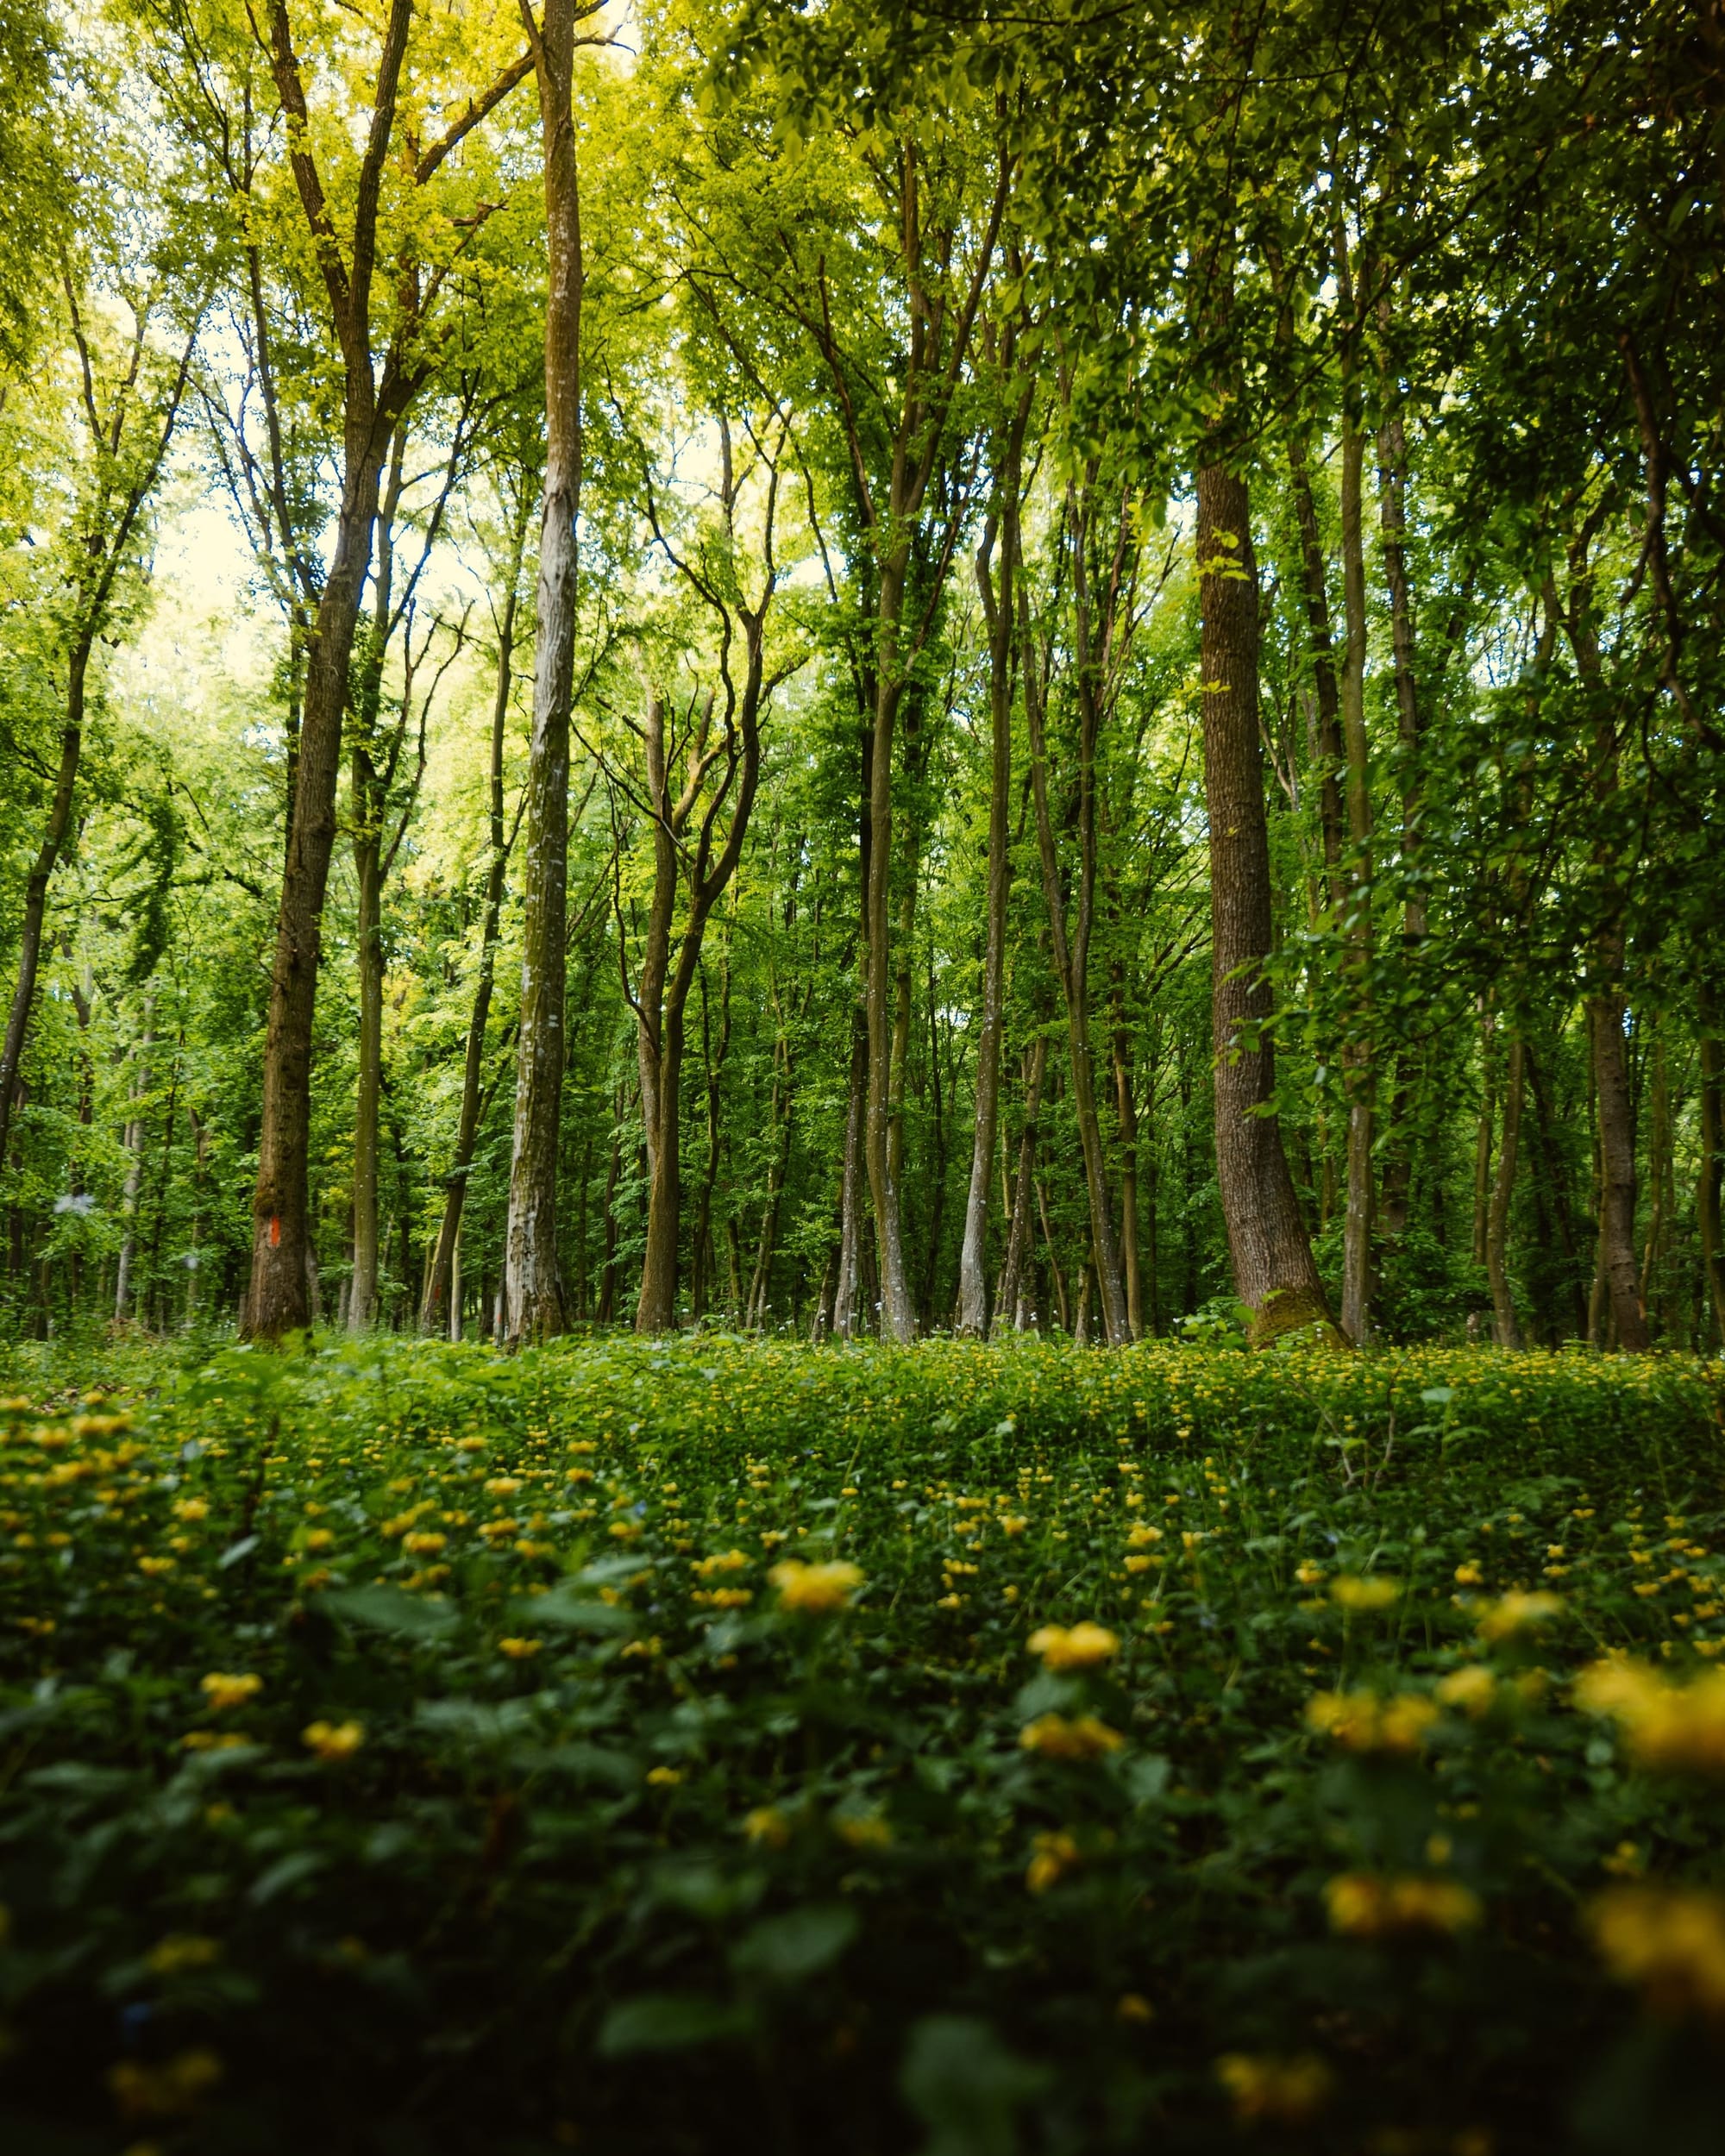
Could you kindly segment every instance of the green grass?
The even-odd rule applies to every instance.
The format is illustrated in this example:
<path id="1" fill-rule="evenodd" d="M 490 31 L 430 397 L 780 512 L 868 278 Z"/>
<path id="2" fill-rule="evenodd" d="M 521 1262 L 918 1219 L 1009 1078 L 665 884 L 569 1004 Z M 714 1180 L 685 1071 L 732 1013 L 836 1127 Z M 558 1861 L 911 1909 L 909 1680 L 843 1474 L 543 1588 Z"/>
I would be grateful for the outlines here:
<path id="1" fill-rule="evenodd" d="M 1446 1353 L 1254 1357 L 1219 1350 L 804 1350 L 714 1340 L 558 1347 L 505 1362 L 478 1350 L 392 1343 L 185 1360 L 142 1348 L 14 1364 L 0 1471 L 0 2136 L 22 2151 L 1186 2151 L 1245 2146 L 1470 2156 L 1562 2148 L 1716 2150 L 1725 1949 L 1719 1829 L 1725 1771 L 1725 1457 L 1719 1372 L 1692 1363 Z M 1680 1724 L 1690 1774 L 1644 1770 L 1569 1689 L 1574 1672 L 1617 1649 L 1707 1684 L 1672 1710 L 1638 1661 L 1635 1697 Z M 827 1615 L 787 1611 L 768 1574 L 787 1558 L 854 1565 L 863 1583 Z M 1118 1645 L 1088 1669 L 1047 1670 L 1031 1635 L 1092 1620 Z M 1557 1605 L 1487 1637 L 1515 1590 Z M 1681 1890 L 1681 1903 L 1629 1899 L 1639 1879 Z"/>

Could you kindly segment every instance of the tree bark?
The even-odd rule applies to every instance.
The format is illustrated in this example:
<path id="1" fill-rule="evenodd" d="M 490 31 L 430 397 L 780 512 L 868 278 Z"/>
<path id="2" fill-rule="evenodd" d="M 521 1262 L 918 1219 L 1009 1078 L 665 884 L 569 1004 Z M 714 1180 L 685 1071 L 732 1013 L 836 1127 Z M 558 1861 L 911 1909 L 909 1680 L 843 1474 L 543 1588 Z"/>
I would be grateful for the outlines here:
<path id="1" fill-rule="evenodd" d="M 563 1331 L 565 1313 L 557 1248 L 557 1179 L 564 1043 L 569 756 L 576 590 L 576 519 L 581 481 L 580 332 L 584 276 L 573 96 L 574 36 L 579 0 L 546 0 L 542 25 L 532 39 L 542 120 L 548 272 L 545 342 L 546 466 L 537 590 L 534 702 L 526 786 L 521 1014 L 505 1248 L 505 1325 L 511 1346 Z"/>
<path id="2" fill-rule="evenodd" d="M 1526 1047 L 1518 1029 L 1511 1031 L 1506 1065 L 1497 1163 L 1486 1220 L 1485 1260 L 1493 1305 L 1495 1337 L 1499 1346 L 1517 1351 L 1523 1345 L 1508 1272 L 1508 1250 L 1510 1213 L 1517 1165 L 1519 1132 L 1525 1087 Z"/>
<path id="3" fill-rule="evenodd" d="M 1032 642 L 1026 610 L 1023 626 L 1025 699 L 1036 822 L 1054 968 L 1063 993 L 1075 1111 L 1083 1162 L 1105 1333 L 1109 1345 L 1124 1345 L 1129 1336 L 1107 1162 L 1095 1100 L 1088 995 L 1088 955 L 1096 868 L 1096 835 L 1095 797 L 1095 699 L 1088 679 L 1091 663 L 1082 600 L 1075 601 L 1080 730 L 1078 791 L 1079 885 L 1070 936 L 1048 793 L 1045 702 L 1048 685 Z M 1082 586 L 1084 533 L 1081 523 L 1073 534 L 1075 584 Z"/>
<path id="4" fill-rule="evenodd" d="M 995 1299 L 994 1330 L 1007 1327 L 1021 1332 L 1034 1326 L 1035 1314 L 1031 1298 L 1031 1257 L 1038 1128 L 1046 1066 L 1048 1043 L 1046 1033 L 1039 1029 L 1024 1056 L 1025 1112 L 1019 1138 L 1007 1250 Z"/>
<path id="5" fill-rule="evenodd" d="M 1335 1337 L 1289 1173 L 1276 1111 L 1273 1051 L 1267 1029 L 1273 1014 L 1270 987 L 1263 969 L 1272 943 L 1270 874 L 1258 707 L 1258 595 L 1246 483 L 1220 462 L 1206 461 L 1197 471 L 1197 547 L 1201 617 L 1201 664 L 1210 874 L 1216 1168 L 1237 1291 L 1253 1313 L 1250 1336 L 1258 1345 L 1314 1324 Z"/>
<path id="6" fill-rule="evenodd" d="M 1011 875 L 1009 827 L 1014 649 L 1023 442 L 1031 405 L 1026 391 L 1008 418 L 995 479 L 994 504 L 976 557 L 975 572 L 987 628 L 989 671 L 990 761 L 984 975 L 975 1075 L 973 1152 L 959 1263 L 958 1332 L 963 1337 L 983 1338 L 988 1330 L 987 1282 L 988 1200 L 998 1125 L 1007 909 Z M 1000 546 L 998 579 L 992 566 L 997 531 Z M 1001 357 L 1010 366 L 1010 344 Z"/>
<path id="7" fill-rule="evenodd" d="M 1340 1060 L 1347 1113 L 1343 1274 L 1339 1321 L 1343 1333 L 1358 1347 L 1370 1339 L 1373 1197 L 1374 1075 L 1371 1043 L 1370 987 L 1373 954 L 1370 755 L 1364 709 L 1367 624 L 1362 515 L 1364 440 L 1356 410 L 1358 316 L 1343 339 L 1340 436 L 1340 515 L 1346 642 L 1340 681 L 1348 845 L 1343 969 L 1346 994 Z M 1338 230 L 1337 262 L 1345 306 L 1354 312 L 1352 275 L 1345 237 Z"/>
<path id="8" fill-rule="evenodd" d="M 505 755 L 512 676 L 513 642 L 526 530 L 527 498 L 524 492 L 514 531 L 508 586 L 502 617 L 489 750 L 488 829 L 489 857 L 481 922 L 479 963 L 466 1040 L 461 1094 L 454 1156 L 446 1183 L 444 1207 L 427 1278 L 419 1320 L 422 1332 L 434 1333 L 441 1329 L 442 1304 L 451 1294 L 451 1282 L 471 1168 L 481 1117 L 484 1046 L 494 981 L 495 959 L 509 848 L 505 828 Z"/>
<path id="9" fill-rule="evenodd" d="M 136 1224 L 142 1180 L 145 1127 L 141 1107 L 150 1089 L 150 1056 L 153 1043 L 153 998 L 145 998 L 142 1030 L 139 1042 L 133 1092 L 133 1111 L 126 1124 L 122 1143 L 129 1156 L 122 1199 L 124 1231 L 116 1265 L 115 1319 L 122 1324 L 133 1316 L 131 1286 L 136 1238 Z"/>
<path id="10" fill-rule="evenodd" d="M 1725 1054 L 1722 1053 L 1720 1016 L 1709 982 L 1702 982 L 1698 1007 L 1700 1156 L 1697 1167 L 1697 1207 L 1705 1287 L 1719 1343 L 1725 1343 L 1725 1245 L 1722 1245 L 1722 1177 L 1725 1175 Z"/>

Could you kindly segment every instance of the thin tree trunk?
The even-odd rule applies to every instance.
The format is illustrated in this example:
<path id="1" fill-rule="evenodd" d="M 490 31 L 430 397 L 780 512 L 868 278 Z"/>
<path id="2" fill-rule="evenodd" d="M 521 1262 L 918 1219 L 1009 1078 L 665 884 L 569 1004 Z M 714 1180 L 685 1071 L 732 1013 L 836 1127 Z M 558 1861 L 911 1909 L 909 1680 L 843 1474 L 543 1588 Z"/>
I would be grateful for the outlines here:
<path id="1" fill-rule="evenodd" d="M 1722 1054 L 1719 1014 L 1709 985 L 1703 981 L 1698 1003 L 1700 1155 L 1697 1179 L 1697 1210 L 1706 1293 L 1710 1304 L 1718 1343 L 1725 1344 L 1725 1244 L 1722 1244 L 1722 1175 L 1725 1175 L 1725 1054 Z"/>
<path id="2" fill-rule="evenodd" d="M 124 1231 L 117 1261 L 115 1302 L 115 1319 L 123 1323 L 131 1318 L 131 1279 L 135 1254 L 138 1206 L 142 1181 L 144 1135 L 141 1105 L 149 1093 L 153 1008 L 153 998 L 145 997 L 142 1029 L 139 1043 L 132 1097 L 135 1110 L 126 1124 L 123 1142 L 129 1158 L 122 1197 Z"/>
<path id="3" fill-rule="evenodd" d="M 1038 1130 L 1046 1068 L 1048 1044 L 1046 1033 L 1039 1029 L 1024 1056 L 1025 1112 L 1020 1133 L 1007 1251 L 995 1300 L 994 1330 L 1007 1326 L 1019 1332 L 1032 1328 L 1036 1319 L 1031 1297 L 1032 1209 Z"/>
<path id="4" fill-rule="evenodd" d="M 557 1186 L 565 1021 L 569 749 L 576 593 L 576 517 L 581 479 L 580 330 L 584 276 L 573 93 L 574 41 L 580 0 L 546 0 L 534 53 L 542 121 L 548 268 L 545 341 L 546 463 L 537 591 L 534 703 L 526 787 L 521 1014 L 505 1250 L 505 1320 L 511 1345 L 561 1332 L 566 1321 L 557 1250 Z"/>
<path id="5" fill-rule="evenodd" d="M 88 642 L 73 649 L 68 658 L 66 724 L 62 730 L 60 758 L 46 828 L 26 883 L 17 976 L 0 1056 L 0 1157 L 3 1157 L 9 1131 L 10 1116 L 38 979 L 48 886 L 68 831 L 81 753 Z"/>
<path id="6" fill-rule="evenodd" d="M 1367 620 L 1362 517 L 1362 486 L 1364 441 L 1355 411 L 1357 322 L 1343 340 L 1340 459 L 1341 539 L 1346 640 L 1340 683 L 1349 847 L 1344 965 L 1347 987 L 1341 1066 L 1347 1113 L 1343 1274 L 1339 1322 L 1344 1334 L 1357 1346 L 1364 1346 L 1370 1337 L 1373 1170 L 1374 1075 L 1371 1051 L 1369 994 L 1372 956 L 1370 755 L 1364 709 Z M 1346 240 L 1339 231 L 1337 257 L 1344 305 L 1353 311 L 1353 285 Z"/>
<path id="7" fill-rule="evenodd" d="M 1653 1020 L 1653 1066 L 1647 1154 L 1647 1178 L 1651 1196 L 1648 1223 L 1639 1282 L 1639 1306 L 1643 1325 L 1651 1338 L 1656 1269 L 1663 1253 L 1672 1163 L 1672 1103 L 1664 1028 L 1656 1014 Z"/>
<path id="8" fill-rule="evenodd" d="M 976 559 L 975 573 L 988 631 L 990 715 L 989 808 L 983 991 L 975 1075 L 973 1154 L 959 1263 L 958 1332 L 963 1337 L 981 1338 L 988 1332 L 987 1263 L 988 1195 L 998 1123 L 1007 910 L 1011 875 L 1009 817 L 1011 785 L 1014 638 L 1023 442 L 1031 402 L 1026 391 L 1009 417 L 995 482 L 995 500 Z M 1001 543 L 997 580 L 992 564 L 997 529 Z M 1002 359 L 1010 364 L 1010 346 Z"/>
<path id="9" fill-rule="evenodd" d="M 1136 1103 L 1132 1037 L 1125 1018 L 1123 980 L 1118 968 L 1114 985 L 1116 1020 L 1113 1037 L 1113 1058 L 1117 1122 L 1120 1134 L 1122 1188 L 1120 1258 L 1126 1298 L 1128 1328 L 1132 1340 L 1144 1336 L 1144 1314 L 1138 1228 L 1139 1134 Z"/>
<path id="10" fill-rule="evenodd" d="M 512 675 L 513 639 L 526 529 L 525 493 L 517 524 L 502 622 L 490 742 L 488 819 L 489 862 L 482 917 L 479 964 L 466 1039 L 461 1096 L 454 1156 L 446 1185 L 445 1201 L 420 1313 L 420 1330 L 430 1334 L 440 1329 L 442 1305 L 450 1288 L 467 1190 L 481 1114 L 484 1046 L 494 979 L 495 959 L 509 848 L 505 829 L 505 752 Z"/>
<path id="11" fill-rule="evenodd" d="M 845 1339 L 854 1337 L 860 1321 L 863 1226 L 862 1213 L 864 1185 L 863 1132 L 866 1116 L 868 1037 L 860 1005 L 854 1019 L 842 1169 L 840 1246 L 832 1321 L 833 1332 Z"/>
<path id="12" fill-rule="evenodd" d="M 1523 1102 L 1526 1059 L 1525 1045 L 1518 1029 L 1510 1031 L 1505 1075 L 1498 1156 L 1486 1219 L 1485 1260 L 1493 1304 L 1495 1336 L 1499 1347 L 1518 1350 L 1522 1344 L 1507 1265 L 1510 1213 L 1517 1164 L 1519 1131 Z"/>
<path id="13" fill-rule="evenodd" d="M 1032 643 L 1026 615 L 1024 628 L 1025 698 L 1037 830 L 1054 968 L 1062 988 L 1067 1016 L 1069 1060 L 1098 1269 L 1106 1338 L 1111 1345 L 1123 1344 L 1129 1335 L 1113 1216 L 1108 1172 L 1095 1102 L 1089 1014 L 1088 951 L 1095 865 L 1092 699 L 1082 691 L 1079 789 L 1080 889 L 1070 940 L 1048 792 L 1045 711 L 1046 684 Z M 1077 666 L 1081 679 L 1088 671 L 1088 654 L 1081 651 Z M 1082 529 L 1074 541 L 1075 564 L 1084 546 Z"/>
<path id="14" fill-rule="evenodd" d="M 1275 1108 L 1274 1053 L 1265 1028 L 1272 1015 L 1271 989 L 1263 970 L 1272 938 L 1270 872 L 1258 708 L 1258 591 L 1245 481 L 1219 462 L 1205 462 L 1197 475 L 1205 779 L 1210 865 L 1216 1169 L 1238 1294 L 1252 1310 L 1251 1338 L 1259 1344 L 1310 1325 L 1334 1332 L 1289 1173 Z"/>

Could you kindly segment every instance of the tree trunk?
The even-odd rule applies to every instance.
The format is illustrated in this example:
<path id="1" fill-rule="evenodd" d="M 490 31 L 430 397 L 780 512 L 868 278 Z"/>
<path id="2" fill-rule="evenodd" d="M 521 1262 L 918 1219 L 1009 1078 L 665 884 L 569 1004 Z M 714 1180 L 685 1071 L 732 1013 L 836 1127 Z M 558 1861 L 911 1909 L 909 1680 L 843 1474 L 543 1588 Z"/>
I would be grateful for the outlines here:
<path id="1" fill-rule="evenodd" d="M 521 1013 L 505 1250 L 505 1297 L 509 1341 L 513 1344 L 560 1332 L 565 1319 L 557 1248 L 557 1180 L 564 1044 L 569 753 L 576 591 L 576 517 L 581 478 L 580 322 L 584 279 L 573 98 L 574 50 L 579 0 L 547 0 L 535 57 L 543 133 L 548 275 L 545 341 L 546 465 L 537 592 L 534 704 L 526 789 Z"/>
<path id="2" fill-rule="evenodd" d="M 1402 912 L 1403 965 L 1415 968 L 1428 931 L 1428 908 L 1421 877 L 1422 793 L 1420 762 L 1421 730 L 1415 669 L 1414 624 L 1406 555 L 1406 442 L 1401 411 L 1394 411 L 1378 429 L 1381 550 L 1390 605 L 1392 652 L 1397 711 L 1402 809 L 1401 856 L 1406 886 Z M 1408 1227 L 1412 1187 L 1414 1117 L 1418 1074 L 1414 1055 L 1405 1044 L 1397 1050 L 1389 1142 L 1381 1184 L 1382 1224 L 1386 1235 L 1400 1238 Z M 1379 310 L 1387 322 L 1387 299 Z"/>
<path id="3" fill-rule="evenodd" d="M 1139 1137 L 1136 1100 L 1132 1037 L 1125 1019 L 1123 979 L 1117 969 L 1115 982 L 1115 1024 L 1112 1043 L 1117 1120 L 1120 1135 L 1122 1189 L 1120 1254 L 1130 1337 L 1135 1341 L 1144 1336 L 1144 1317 L 1138 1231 Z"/>
<path id="4" fill-rule="evenodd" d="M 1373 1080 L 1370 1042 L 1369 984 L 1372 958 L 1370 772 L 1364 711 L 1364 676 L 1367 631 L 1361 499 L 1364 441 L 1353 415 L 1345 409 L 1341 423 L 1341 525 L 1346 645 L 1340 680 L 1349 850 L 1344 963 L 1348 988 L 1341 1062 L 1347 1117 L 1341 1331 L 1357 1346 L 1365 1346 L 1370 1334 L 1372 1206 Z M 1344 400 L 1349 398 L 1352 368 L 1344 361 Z"/>
<path id="5" fill-rule="evenodd" d="M 1038 1128 L 1046 1066 L 1048 1044 L 1046 1033 L 1039 1029 L 1024 1056 L 1025 1112 L 1020 1133 L 1007 1251 L 995 1299 L 994 1329 L 1008 1326 L 1022 1332 L 1033 1326 L 1036 1319 L 1030 1295 L 1032 1212 Z"/>
<path id="6" fill-rule="evenodd" d="M 1026 393 L 1009 418 L 995 484 L 995 501 L 975 565 L 988 642 L 990 729 L 989 807 L 983 993 L 975 1069 L 973 1154 L 959 1263 L 958 1332 L 963 1337 L 982 1338 L 988 1329 L 987 1285 L 988 1195 L 998 1124 L 1007 908 L 1011 874 L 1009 816 L 1011 784 L 1014 635 L 1023 439 L 1031 401 Z M 997 585 L 991 561 L 998 528 L 1000 553 Z"/>
<path id="7" fill-rule="evenodd" d="M 1647 1177 L 1651 1200 L 1646 1241 L 1639 1284 L 1639 1306 L 1644 1330 L 1651 1342 L 1656 1270 L 1663 1253 L 1671 1176 L 1672 1138 L 1671 1090 L 1663 1025 L 1656 1013 L 1653 1021 L 1653 1066 L 1647 1154 Z"/>
<path id="8" fill-rule="evenodd" d="M 842 1169 L 839 1258 L 831 1323 L 835 1333 L 847 1339 L 854 1337 L 861 1321 L 863 1190 L 866 1172 L 863 1162 L 863 1131 L 866 1117 L 868 1037 L 863 1013 L 860 1005 L 855 1011 Z"/>
<path id="9" fill-rule="evenodd" d="M 1725 1054 L 1722 1054 L 1719 1013 L 1709 984 L 1702 983 L 1698 1012 L 1699 1053 L 1699 1124 L 1700 1151 L 1697 1184 L 1697 1209 L 1706 1294 L 1710 1302 L 1718 1343 L 1725 1344 L 1725 1245 L 1722 1245 L 1722 1174 L 1725 1174 Z"/>
<path id="10" fill-rule="evenodd" d="M 62 730 L 60 759 L 46 828 L 26 883 L 17 976 L 0 1056 L 0 1159 L 5 1156 L 13 1104 L 37 984 L 48 887 L 70 825 L 73 795 L 81 755 L 85 685 L 90 645 L 86 640 L 72 649 L 67 661 L 66 720 Z"/>
<path id="11" fill-rule="evenodd" d="M 149 1092 L 152 1034 L 153 998 L 145 998 L 142 1031 L 139 1044 L 132 1097 L 135 1108 L 126 1125 L 123 1143 L 129 1156 L 122 1199 L 124 1232 L 117 1261 L 114 1315 L 122 1323 L 131 1318 L 131 1280 L 135 1247 L 137 1215 L 143 1170 L 144 1125 L 141 1108 Z"/>
<path id="12" fill-rule="evenodd" d="M 479 965 L 466 1039 L 461 1094 L 454 1157 L 446 1184 L 445 1201 L 420 1312 L 420 1330 L 429 1334 L 441 1330 L 443 1300 L 454 1302 L 451 1283 L 470 1171 L 481 1116 L 483 1061 L 508 853 L 505 826 L 505 753 L 512 674 L 512 646 L 525 533 L 524 513 L 516 527 L 509 584 L 499 633 L 499 651 L 490 743 L 488 819 L 489 861 L 482 918 Z"/>
<path id="13" fill-rule="evenodd" d="M 1500 1142 L 1486 1222 L 1485 1259 L 1493 1305 L 1495 1336 L 1499 1347 L 1519 1350 L 1522 1343 L 1507 1268 L 1509 1219 L 1517 1163 L 1519 1131 L 1525 1087 L 1526 1050 L 1519 1030 L 1511 1031 L 1505 1075 Z"/>
<path id="14" fill-rule="evenodd" d="M 1313 1324 L 1335 1337 L 1289 1173 L 1275 1108 L 1274 1053 L 1266 1029 L 1273 1014 L 1270 984 L 1264 973 L 1272 934 L 1270 874 L 1258 708 L 1258 592 L 1245 481 L 1220 463 L 1205 463 L 1197 474 L 1205 783 L 1210 865 L 1216 1169 L 1237 1291 L 1253 1313 L 1251 1337 L 1258 1345 Z"/>
<path id="15" fill-rule="evenodd" d="M 1047 785 L 1045 699 L 1047 683 L 1038 667 L 1026 621 L 1025 705 L 1032 766 L 1032 793 L 1054 968 L 1064 997 L 1074 1106 L 1082 1148 L 1106 1338 L 1110 1345 L 1123 1345 L 1129 1336 L 1119 1251 L 1113 1219 L 1109 1176 L 1095 1101 L 1087 963 L 1096 867 L 1094 701 L 1084 684 L 1090 657 L 1082 641 L 1082 609 L 1074 609 L 1081 625 L 1077 661 L 1081 734 L 1078 783 L 1079 892 L 1070 940 Z M 1084 535 L 1081 529 L 1075 536 L 1075 574 Z"/>
<path id="16" fill-rule="evenodd" d="M 357 893 L 356 940 L 358 947 L 359 1014 L 353 1188 L 354 1227 L 352 1283 L 347 1307 L 347 1328 L 355 1333 L 368 1331 L 376 1320 L 379 1264 L 379 1169 L 382 1012 L 382 952 L 380 938 L 381 868 L 379 832 L 367 821 L 355 834 L 354 844 Z M 369 772 L 369 759 L 362 747 L 354 755 L 355 775 Z"/>

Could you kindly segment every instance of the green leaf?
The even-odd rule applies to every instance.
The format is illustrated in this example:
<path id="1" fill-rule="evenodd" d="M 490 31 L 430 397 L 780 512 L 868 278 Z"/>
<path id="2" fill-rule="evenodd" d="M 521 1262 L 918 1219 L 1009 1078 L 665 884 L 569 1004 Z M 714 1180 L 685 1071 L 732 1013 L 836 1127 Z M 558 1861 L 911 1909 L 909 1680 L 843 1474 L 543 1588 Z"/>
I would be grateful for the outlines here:
<path id="1" fill-rule="evenodd" d="M 834 1962 L 856 1939 L 860 1923 L 854 1908 L 837 1903 L 810 1906 L 762 1920 L 741 1940 L 731 1953 L 732 1966 L 742 1973 L 781 1982 L 796 1982 L 812 1976 Z"/>
<path id="2" fill-rule="evenodd" d="M 638 2053 L 681 2049 L 739 2034 L 747 2030 L 748 2018 L 742 2009 L 699 1993 L 659 1993 L 643 1995 L 620 2003 L 608 2013 L 599 2032 L 597 2048 L 601 2057 L 616 2058 Z"/>
<path id="3" fill-rule="evenodd" d="M 457 1629 L 460 1620 L 458 1610 L 447 1601 L 429 1600 L 390 1585 L 373 1586 L 329 1592 L 321 1598 L 322 1606 L 352 1622 L 400 1637 L 425 1640 L 447 1637 Z"/>
<path id="4" fill-rule="evenodd" d="M 922 2018 L 913 2026 L 899 2084 L 907 2104 L 930 2129 L 921 2156 L 1012 2156 L 1018 2145 L 1013 2117 L 1017 2109 L 1048 2085 L 1049 2069 L 1020 2059 L 1003 2046 L 990 2022 L 969 2016 L 935 2015 Z"/>
<path id="5" fill-rule="evenodd" d="M 630 1610 L 562 1589 L 553 1589 L 543 1596 L 524 1598 L 514 1605 L 519 1616 L 537 1625 L 598 1633 L 615 1633 L 634 1630 L 638 1620 Z"/>

